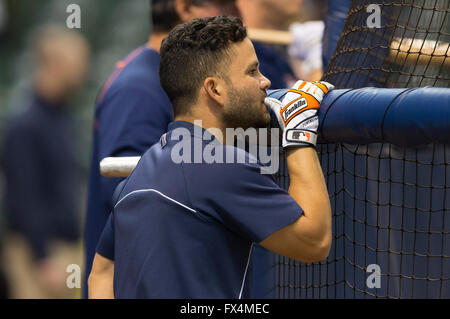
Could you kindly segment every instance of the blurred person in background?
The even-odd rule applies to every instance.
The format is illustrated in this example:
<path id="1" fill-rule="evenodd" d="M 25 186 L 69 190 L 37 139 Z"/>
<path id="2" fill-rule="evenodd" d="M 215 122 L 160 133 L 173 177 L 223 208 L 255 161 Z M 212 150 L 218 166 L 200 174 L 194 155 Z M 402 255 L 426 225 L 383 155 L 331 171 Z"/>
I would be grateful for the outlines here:
<path id="1" fill-rule="evenodd" d="M 7 299 L 9 296 L 9 289 L 5 274 L 4 273 L 4 267 L 3 262 L 0 262 L 0 299 Z M 8 22 L 8 18 L 6 4 L 4 0 L 0 0 L 0 41 Z M 4 255 L 3 254 L 4 227 L 4 217 L 0 212 L 0 256 Z M 2 102 L 0 96 L 0 105 Z M 1 207 L 0 210 L 1 213 Z"/>
<path id="2" fill-rule="evenodd" d="M 4 230 L 4 220 L 3 215 L 0 210 L 0 300 L 1 299 L 8 299 L 9 297 L 9 285 L 4 272 L 4 262 L 3 258 L 1 258 L 3 256 L 3 252 Z"/>
<path id="3" fill-rule="evenodd" d="M 304 23 L 298 22 L 303 19 L 309 20 L 312 16 L 316 17 L 316 13 L 309 12 L 311 6 L 309 2 L 304 0 L 238 0 L 238 4 L 245 24 L 250 28 L 286 31 L 290 32 L 294 42 L 286 49 L 286 47 L 278 47 L 254 41 L 255 49 L 261 62 L 261 72 L 267 76 L 272 82 L 272 89 L 284 88 L 290 85 L 292 81 L 292 74 L 295 74 L 294 78 L 303 78 L 309 81 L 319 81 L 322 75 L 322 41 L 324 26 L 323 21 L 308 21 Z M 282 79 L 289 85 L 283 85 Z M 306 2 L 310 5 L 305 6 Z"/>
<path id="4" fill-rule="evenodd" d="M 72 297 L 72 291 L 66 287 L 66 267 L 70 264 L 80 264 L 79 244 L 81 215 L 79 209 L 80 187 L 80 173 L 76 158 L 76 137 L 68 110 L 68 105 L 84 81 L 88 65 L 90 50 L 86 40 L 79 34 L 64 28 L 50 26 L 42 29 L 33 38 L 33 46 L 36 66 L 33 75 L 29 103 L 23 111 L 14 115 L 8 122 L 2 156 L 2 164 L 5 177 L 5 198 L 7 221 L 10 233 L 5 242 L 5 262 L 13 298 L 65 298 Z"/>
<path id="5" fill-rule="evenodd" d="M 160 139 L 161 135 L 167 131 L 168 124 L 173 121 L 173 113 L 171 104 L 159 81 L 158 71 L 160 59 L 159 51 L 162 41 L 173 27 L 181 23 L 189 21 L 197 17 L 205 17 L 221 15 L 239 16 L 239 12 L 235 4 L 235 0 L 150 0 L 151 10 L 152 33 L 147 44 L 140 47 L 131 53 L 116 65 L 116 69 L 105 83 L 98 96 L 95 109 L 93 147 L 89 180 L 88 200 L 85 229 L 85 268 L 83 294 L 87 298 L 87 279 L 90 273 L 98 241 L 111 211 L 113 192 L 122 179 L 101 177 L 99 169 L 99 162 L 106 157 L 141 156 L 145 151 Z M 113 260 L 113 256 L 105 256 Z"/>

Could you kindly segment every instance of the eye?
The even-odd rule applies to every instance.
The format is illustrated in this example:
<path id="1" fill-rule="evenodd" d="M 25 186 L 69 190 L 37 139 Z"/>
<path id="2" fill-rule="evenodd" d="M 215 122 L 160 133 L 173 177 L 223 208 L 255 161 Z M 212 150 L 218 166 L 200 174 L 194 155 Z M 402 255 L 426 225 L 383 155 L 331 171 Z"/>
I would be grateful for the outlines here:
<path id="1" fill-rule="evenodd" d="M 251 69 L 249 72 L 249 74 L 253 76 L 257 74 L 258 70 L 259 69 L 254 68 L 256 69 Z"/>

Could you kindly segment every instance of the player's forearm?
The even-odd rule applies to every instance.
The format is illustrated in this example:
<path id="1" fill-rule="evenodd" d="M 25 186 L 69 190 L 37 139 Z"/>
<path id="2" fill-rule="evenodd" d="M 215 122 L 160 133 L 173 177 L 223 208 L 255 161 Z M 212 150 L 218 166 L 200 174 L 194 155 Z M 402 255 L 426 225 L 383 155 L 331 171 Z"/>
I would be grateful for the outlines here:
<path id="1" fill-rule="evenodd" d="M 89 299 L 114 299 L 113 281 L 114 277 L 114 262 L 105 258 L 98 254 L 96 254 L 93 265 L 91 273 L 88 280 L 88 289 Z"/>
<path id="2" fill-rule="evenodd" d="M 88 287 L 89 285 L 89 299 L 114 299 L 113 285 L 111 280 L 109 278 L 102 276 L 95 276 L 91 278 L 89 278 Z"/>
<path id="3" fill-rule="evenodd" d="M 314 148 L 308 147 L 304 148 L 287 148 L 287 163 L 289 171 L 290 181 L 289 193 L 297 202 L 302 208 L 304 212 L 301 222 L 304 227 L 301 232 L 302 236 L 305 240 L 310 240 L 312 244 L 316 244 L 322 246 L 329 247 L 331 243 L 331 213 L 330 202 L 323 174 L 317 154 Z"/>

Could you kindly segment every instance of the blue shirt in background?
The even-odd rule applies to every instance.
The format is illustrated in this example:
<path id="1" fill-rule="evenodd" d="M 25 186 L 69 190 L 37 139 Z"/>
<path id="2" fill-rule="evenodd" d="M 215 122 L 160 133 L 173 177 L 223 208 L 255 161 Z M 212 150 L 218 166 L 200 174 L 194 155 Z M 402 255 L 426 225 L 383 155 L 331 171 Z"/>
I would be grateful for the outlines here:
<path id="1" fill-rule="evenodd" d="M 76 134 L 66 105 L 50 102 L 34 93 L 29 105 L 26 109 L 9 120 L 3 147 L 2 167 L 5 177 L 5 199 L 8 225 L 11 231 L 20 233 L 27 241 L 30 246 L 33 259 L 40 260 L 50 257 L 50 245 L 53 240 L 61 240 L 74 243 L 80 238 L 80 231 L 81 213 L 79 209 L 79 201 L 81 193 L 80 167 L 76 157 Z"/>
<path id="2" fill-rule="evenodd" d="M 160 84 L 158 72 L 160 58 L 157 52 L 146 47 L 140 47 L 130 54 L 123 60 L 117 63 L 117 67 L 102 89 L 98 97 L 95 112 L 93 144 L 89 182 L 88 199 L 85 229 L 85 279 L 84 294 L 87 295 L 87 279 L 90 273 L 97 243 L 112 208 L 112 197 L 114 190 L 122 179 L 101 177 L 99 169 L 99 162 L 106 157 L 131 156 L 140 156 L 159 139 L 162 134 L 167 131 L 167 126 L 173 119 L 171 104 Z"/>
<path id="3" fill-rule="evenodd" d="M 296 82 L 296 78 L 292 69 L 286 58 L 277 50 L 273 47 L 269 45 L 259 42 L 253 41 L 254 48 L 260 64 L 259 68 L 261 73 L 265 76 L 271 81 L 271 85 L 270 89 L 284 89 L 289 87 Z"/>

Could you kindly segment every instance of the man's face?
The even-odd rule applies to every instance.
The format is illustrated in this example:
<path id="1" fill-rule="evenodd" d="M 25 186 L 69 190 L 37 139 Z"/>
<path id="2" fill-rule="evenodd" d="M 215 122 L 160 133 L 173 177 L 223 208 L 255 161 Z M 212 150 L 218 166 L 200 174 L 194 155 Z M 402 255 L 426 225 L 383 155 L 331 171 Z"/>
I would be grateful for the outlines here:
<path id="1" fill-rule="evenodd" d="M 84 81 L 88 67 L 89 60 L 88 53 L 84 48 L 72 46 L 72 48 L 68 48 L 66 53 L 61 56 L 61 60 L 59 61 L 61 64 L 60 69 L 61 81 L 65 82 L 68 93 L 72 94 L 81 86 Z"/>
<path id="2" fill-rule="evenodd" d="M 46 62 L 41 67 L 57 84 L 57 89 L 55 89 L 55 94 L 54 99 L 58 99 L 62 102 L 70 100 L 82 85 L 85 79 L 89 64 L 89 49 L 84 41 L 74 36 L 65 38 L 57 37 L 47 41 L 43 50 Z"/>
<path id="3" fill-rule="evenodd" d="M 259 72 L 259 63 L 252 43 L 248 38 L 241 42 L 232 45 L 231 54 L 231 64 L 227 66 L 225 73 L 227 89 L 227 101 L 224 107 L 223 121 L 227 128 L 241 128 L 246 129 L 252 127 L 258 128 L 267 127 L 270 121 L 270 116 L 267 107 L 264 103 L 264 100 L 267 95 L 266 91 L 271 85 L 270 81 Z"/>

